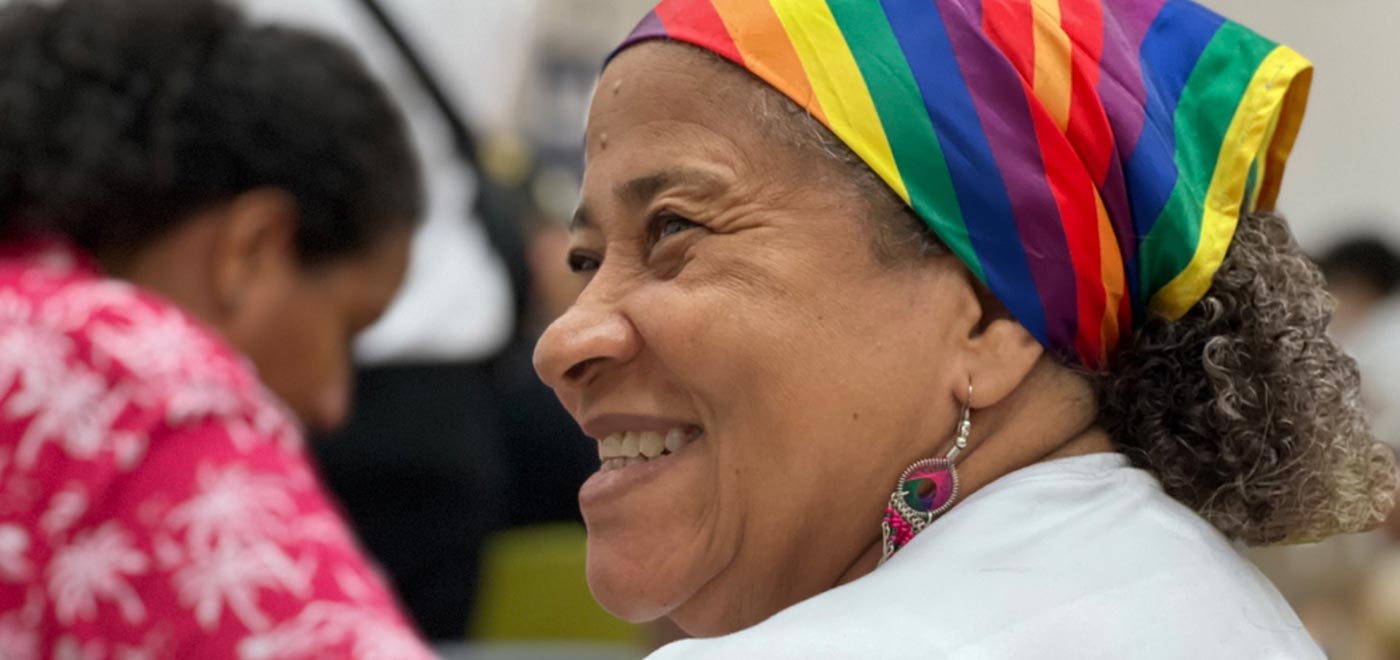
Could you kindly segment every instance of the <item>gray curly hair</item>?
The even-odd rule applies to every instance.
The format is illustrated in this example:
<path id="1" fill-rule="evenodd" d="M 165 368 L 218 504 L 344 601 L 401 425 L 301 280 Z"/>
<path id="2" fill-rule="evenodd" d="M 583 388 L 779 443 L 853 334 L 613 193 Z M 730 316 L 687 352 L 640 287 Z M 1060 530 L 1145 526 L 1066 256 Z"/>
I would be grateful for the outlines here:
<path id="1" fill-rule="evenodd" d="M 1284 219 L 1272 214 L 1254 214 L 1241 219 L 1231 247 L 1206 296 L 1176 322 L 1153 316 L 1137 329 L 1131 341 L 1096 378 L 1101 401 L 1101 422 L 1135 463 L 1155 473 L 1169 494 L 1197 510 L 1226 534 L 1252 544 L 1313 542 L 1335 534 L 1368 529 L 1381 521 L 1393 506 L 1396 477 L 1393 453 L 1372 438 L 1361 402 L 1358 367 L 1326 333 L 1334 305 L 1319 271 L 1297 245 Z"/>
<path id="2" fill-rule="evenodd" d="M 1369 529 L 1381 522 L 1393 507 L 1397 478 L 1393 452 L 1372 438 L 1361 402 L 1358 367 L 1326 333 L 1334 305 L 1317 268 L 1298 247 L 1284 219 L 1272 214 L 1254 214 L 1241 219 L 1233 242 L 1207 296 L 1176 322 L 1153 316 L 1141 325 L 1104 371 L 1082 372 L 1096 387 L 1100 404 L 1099 422 L 1133 463 L 1157 476 L 1167 493 L 1194 509 L 1230 538 L 1254 545 L 1313 542 L 1332 535 Z M 771 134 L 791 147 L 833 163 L 868 206 L 874 255 L 883 263 L 896 264 L 948 252 L 926 225 L 851 151 L 810 114 L 777 91 L 757 83 L 752 110 Z"/>

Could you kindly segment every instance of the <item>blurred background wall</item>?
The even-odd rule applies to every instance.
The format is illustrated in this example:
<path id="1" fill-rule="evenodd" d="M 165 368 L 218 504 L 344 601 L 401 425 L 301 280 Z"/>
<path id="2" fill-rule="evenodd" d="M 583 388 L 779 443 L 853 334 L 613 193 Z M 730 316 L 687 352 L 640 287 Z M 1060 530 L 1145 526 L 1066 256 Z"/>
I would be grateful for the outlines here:
<path id="1" fill-rule="evenodd" d="M 1373 230 L 1400 242 L 1400 120 L 1400 75 L 1394 64 L 1400 61 L 1400 42 L 1394 34 L 1400 23 L 1400 3 L 1393 0 L 1205 0 L 1205 4 L 1279 41 L 1287 43 L 1315 62 L 1316 70 L 1311 105 L 1282 193 L 1281 206 L 1292 222 L 1301 242 L 1311 250 L 1319 250 L 1350 234 Z"/>

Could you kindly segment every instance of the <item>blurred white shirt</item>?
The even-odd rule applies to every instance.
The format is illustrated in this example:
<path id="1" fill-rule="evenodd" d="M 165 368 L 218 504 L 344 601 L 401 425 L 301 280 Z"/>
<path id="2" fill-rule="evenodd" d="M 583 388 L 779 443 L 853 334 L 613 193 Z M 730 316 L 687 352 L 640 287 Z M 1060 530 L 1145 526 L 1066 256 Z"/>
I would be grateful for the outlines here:
<path id="1" fill-rule="evenodd" d="M 912 658 L 951 660 L 1121 660 L 1229 659 L 1234 660 L 1322 660 L 1324 656 L 1276 590 L 1205 520 L 1165 494 L 1154 476 L 1130 466 L 1121 454 L 1094 454 L 1036 464 L 995 481 L 958 504 L 875 572 L 798 604 L 749 629 L 725 637 L 673 643 L 652 655 L 648 660 L 729 660 L 741 657 L 774 660 L 901 660 Z"/>
<path id="2" fill-rule="evenodd" d="M 511 285 L 503 260 L 492 250 L 483 226 L 471 216 L 476 178 L 456 154 L 447 125 L 387 35 L 356 0 L 240 0 L 253 20 L 298 25 L 336 37 L 351 45 L 388 89 L 405 113 L 423 167 L 427 212 L 412 244 L 412 256 L 404 286 L 384 316 L 357 340 L 357 361 L 366 365 L 430 363 L 484 359 L 501 349 L 511 338 L 514 312 Z M 524 66 L 533 16 L 529 0 L 500 3 L 459 2 L 444 0 L 383 0 L 384 6 L 404 31 L 469 120 L 480 114 L 498 121 L 508 112 L 512 71 Z M 486 99 L 494 105 L 473 104 L 469 99 Z"/>

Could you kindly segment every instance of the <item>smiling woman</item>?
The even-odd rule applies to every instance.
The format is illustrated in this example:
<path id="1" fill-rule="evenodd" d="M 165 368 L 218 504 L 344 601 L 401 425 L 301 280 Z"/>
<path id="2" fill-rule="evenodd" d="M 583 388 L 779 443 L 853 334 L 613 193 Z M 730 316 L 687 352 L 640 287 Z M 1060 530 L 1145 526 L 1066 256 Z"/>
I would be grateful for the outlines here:
<path id="1" fill-rule="evenodd" d="M 655 658 L 1041 658 L 1322 657 L 1273 588 L 1238 556 L 1230 542 L 1304 541 L 1375 524 L 1390 507 L 1395 469 L 1358 414 L 1355 368 L 1326 337 L 1327 299 L 1281 220 L 1267 214 L 1306 99 L 1310 69 L 1300 56 L 1184 0 L 1007 1 L 1003 0 L 665 0 L 607 65 L 589 116 L 584 185 L 570 262 L 587 284 L 576 304 L 540 339 L 535 364 L 606 459 L 579 495 L 589 531 L 588 581 L 601 604 L 630 621 L 668 617 L 699 638 L 662 649 Z"/>

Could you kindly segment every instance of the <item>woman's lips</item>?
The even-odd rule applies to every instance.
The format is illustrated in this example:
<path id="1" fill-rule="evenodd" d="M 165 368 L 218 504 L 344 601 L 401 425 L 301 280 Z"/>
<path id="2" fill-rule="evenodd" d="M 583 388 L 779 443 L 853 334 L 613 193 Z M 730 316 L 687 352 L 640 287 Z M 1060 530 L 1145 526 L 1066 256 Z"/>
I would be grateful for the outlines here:
<path id="1" fill-rule="evenodd" d="M 698 426 L 672 428 L 661 441 L 663 450 L 649 458 L 643 451 L 655 451 L 656 438 L 647 438 L 647 433 L 662 437 L 656 432 L 628 432 L 616 433 L 600 442 L 600 454 L 603 460 L 599 471 L 587 480 L 580 490 L 579 499 L 581 508 L 585 510 L 598 507 L 629 492 L 645 488 L 647 484 L 660 478 L 667 471 L 693 453 L 691 445 L 704 439 L 704 433 Z M 618 455 L 629 451 L 637 451 L 636 455 Z M 641 447 L 642 443 L 647 443 L 649 447 Z"/>
<path id="2" fill-rule="evenodd" d="M 610 413 L 589 417 L 580 425 L 584 433 L 590 438 L 601 440 L 617 434 L 655 432 L 664 436 L 675 428 L 687 429 L 700 428 L 696 423 L 688 419 L 655 415 Z"/>

